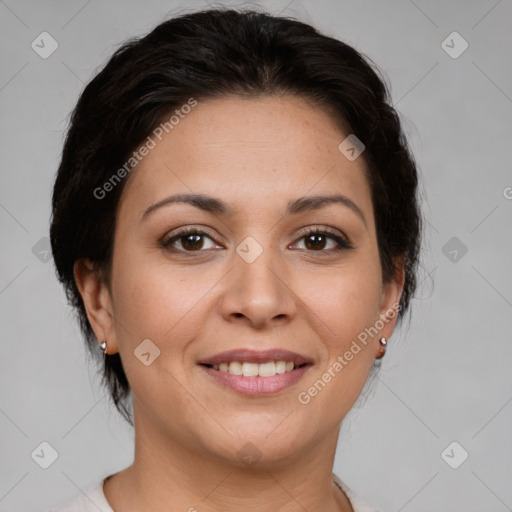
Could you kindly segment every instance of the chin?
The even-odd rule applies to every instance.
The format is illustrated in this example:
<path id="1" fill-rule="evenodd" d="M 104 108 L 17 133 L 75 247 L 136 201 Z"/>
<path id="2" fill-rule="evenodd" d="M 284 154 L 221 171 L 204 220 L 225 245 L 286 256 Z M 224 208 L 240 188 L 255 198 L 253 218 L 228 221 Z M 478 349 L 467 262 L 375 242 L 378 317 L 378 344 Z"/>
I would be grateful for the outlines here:
<path id="1" fill-rule="evenodd" d="M 217 437 L 213 443 L 209 442 L 209 451 L 221 457 L 229 464 L 233 464 L 239 468 L 245 468 L 253 470 L 275 470 L 277 466 L 291 463 L 296 459 L 303 457 L 303 449 L 305 444 L 304 431 L 299 429 L 292 431 L 288 428 L 260 427 L 250 429 L 246 427 L 237 431 L 233 428 L 229 430 L 233 437 L 226 434 L 221 440 Z"/>

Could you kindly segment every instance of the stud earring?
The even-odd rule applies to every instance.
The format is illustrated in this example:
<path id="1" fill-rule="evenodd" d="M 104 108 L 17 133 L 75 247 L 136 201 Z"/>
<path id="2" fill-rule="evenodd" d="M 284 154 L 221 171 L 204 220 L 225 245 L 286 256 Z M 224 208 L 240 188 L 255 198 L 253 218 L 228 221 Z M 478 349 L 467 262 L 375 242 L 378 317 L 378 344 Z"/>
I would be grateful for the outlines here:
<path id="1" fill-rule="evenodd" d="M 107 352 L 107 342 L 105 339 L 101 344 L 100 342 L 100 346 L 103 352 L 103 360 L 105 360 Z"/>
<path id="2" fill-rule="evenodd" d="M 380 359 L 385 356 L 387 344 L 387 340 L 385 337 L 381 337 L 379 341 L 380 345 L 380 352 L 376 359 Z"/>

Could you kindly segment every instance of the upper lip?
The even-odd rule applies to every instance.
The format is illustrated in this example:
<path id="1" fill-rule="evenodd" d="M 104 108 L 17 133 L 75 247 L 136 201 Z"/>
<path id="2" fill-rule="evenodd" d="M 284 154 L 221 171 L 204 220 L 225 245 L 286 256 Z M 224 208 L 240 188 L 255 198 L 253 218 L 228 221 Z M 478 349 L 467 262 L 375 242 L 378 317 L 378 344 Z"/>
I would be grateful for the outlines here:
<path id="1" fill-rule="evenodd" d="M 304 355 L 284 349 L 272 349 L 260 351 L 249 349 L 234 349 L 236 350 L 225 351 L 200 360 L 198 364 L 206 365 L 207 364 L 211 365 L 225 363 L 229 363 L 234 361 L 254 363 L 263 363 L 273 361 L 280 361 L 293 362 L 296 366 L 300 366 L 304 364 L 312 363 L 311 359 Z"/>

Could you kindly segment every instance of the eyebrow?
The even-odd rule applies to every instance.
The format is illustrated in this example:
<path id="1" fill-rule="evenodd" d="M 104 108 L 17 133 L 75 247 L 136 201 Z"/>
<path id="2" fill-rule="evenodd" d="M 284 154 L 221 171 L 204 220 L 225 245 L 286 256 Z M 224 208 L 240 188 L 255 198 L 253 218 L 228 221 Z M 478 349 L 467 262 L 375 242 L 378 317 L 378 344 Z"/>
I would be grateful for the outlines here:
<path id="1" fill-rule="evenodd" d="M 166 198 L 152 205 L 145 210 L 142 216 L 141 221 L 148 217 L 152 213 L 158 209 L 173 203 L 184 203 L 189 204 L 210 213 L 229 216 L 234 213 L 233 209 L 221 200 L 213 197 L 202 194 L 178 194 Z M 329 204 L 340 204 L 349 208 L 359 216 L 367 227 L 366 220 L 362 211 L 352 200 L 342 194 L 321 196 L 306 196 L 290 201 L 287 206 L 285 215 L 295 215 L 309 211 L 317 210 L 322 208 Z"/>

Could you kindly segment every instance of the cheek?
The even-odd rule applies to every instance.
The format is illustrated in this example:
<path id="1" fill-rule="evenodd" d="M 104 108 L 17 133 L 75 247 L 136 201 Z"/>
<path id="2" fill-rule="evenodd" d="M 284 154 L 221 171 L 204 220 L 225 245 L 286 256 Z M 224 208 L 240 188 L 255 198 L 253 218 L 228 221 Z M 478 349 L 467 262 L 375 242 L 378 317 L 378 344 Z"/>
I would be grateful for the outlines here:
<path id="1" fill-rule="evenodd" d="M 379 265 L 374 258 L 358 255 L 354 255 L 352 259 L 345 265 L 334 268 L 321 276 L 314 276 L 315 287 L 311 287 L 311 282 L 304 277 L 302 286 L 308 305 L 323 322 L 329 335 L 332 348 L 343 349 L 345 344 L 371 324 L 375 322 L 378 317 L 381 291 L 381 274 Z"/>
<path id="2" fill-rule="evenodd" d="M 132 268 L 123 273 L 123 265 L 119 266 L 119 277 L 117 282 L 115 298 L 115 308 L 117 317 L 124 320 L 132 333 L 145 337 L 160 339 L 174 327 L 181 319 L 187 315 L 201 296 L 201 289 L 191 286 L 191 282 L 179 277 L 176 272 L 171 272 L 169 268 L 156 268 L 150 265 L 137 267 L 132 263 L 128 265 Z"/>
<path id="3" fill-rule="evenodd" d="M 139 247 L 138 251 L 122 251 L 132 256 L 124 257 L 121 250 L 113 263 L 114 312 L 120 328 L 116 329 L 120 344 L 120 350 L 132 350 L 143 340 L 148 338 L 154 342 L 162 352 L 173 352 L 173 360 L 185 363 L 185 349 L 188 343 L 199 336 L 204 325 L 205 307 L 209 305 L 208 296 L 209 292 L 214 293 L 216 283 L 221 279 L 223 272 L 219 266 L 216 270 L 207 270 L 205 266 L 197 265 L 179 265 L 171 262 L 164 257 L 149 256 Z"/>
<path id="4" fill-rule="evenodd" d="M 374 342 L 365 332 L 378 318 L 379 291 L 378 272 L 373 276 L 369 272 L 359 275 L 355 273 L 345 276 L 331 277 L 326 283 L 326 293 L 311 297 L 308 306 L 314 313 L 311 317 L 316 324 L 313 328 L 323 338 L 322 357 L 317 368 L 310 378 L 305 380 L 297 398 L 302 407 L 312 416 L 322 417 L 326 425 L 331 427 L 341 421 L 355 403 L 366 382 L 375 357 Z"/>
<path id="5" fill-rule="evenodd" d="M 315 379 L 320 378 L 325 374 L 327 392 L 318 393 L 323 396 L 316 402 L 328 408 L 328 402 L 335 402 L 337 411 L 348 411 L 359 394 L 367 378 L 375 356 L 374 349 L 374 339 L 367 334 L 368 330 L 379 318 L 379 312 L 381 288 L 381 275 L 379 263 L 373 257 L 359 255 L 346 265 L 335 269 L 321 279 L 315 279 L 317 286 L 313 294 L 311 285 L 306 304 L 313 313 L 310 321 L 315 322 L 314 329 L 321 336 L 323 343 L 323 354 Z"/>

